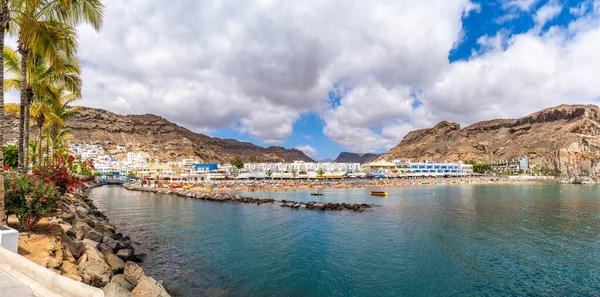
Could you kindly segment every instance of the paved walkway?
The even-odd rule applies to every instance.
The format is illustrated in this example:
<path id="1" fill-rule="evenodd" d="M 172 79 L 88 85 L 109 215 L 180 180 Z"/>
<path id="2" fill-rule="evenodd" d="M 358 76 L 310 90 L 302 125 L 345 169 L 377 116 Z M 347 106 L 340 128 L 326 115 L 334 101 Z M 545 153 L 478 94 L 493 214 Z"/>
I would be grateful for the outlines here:
<path id="1" fill-rule="evenodd" d="M 35 294 L 31 289 L 17 280 L 7 273 L 0 269 L 0 297 L 17 297 L 15 296 L 24 297 L 37 297 L 40 295 Z"/>

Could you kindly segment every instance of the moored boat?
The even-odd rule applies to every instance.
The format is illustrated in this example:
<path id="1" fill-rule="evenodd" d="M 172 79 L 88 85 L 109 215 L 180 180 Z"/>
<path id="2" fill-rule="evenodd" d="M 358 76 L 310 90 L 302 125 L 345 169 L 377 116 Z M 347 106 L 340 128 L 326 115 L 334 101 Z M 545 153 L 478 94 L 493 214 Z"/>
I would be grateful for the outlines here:
<path id="1" fill-rule="evenodd" d="M 388 196 L 388 193 L 384 191 L 372 191 L 371 190 L 370 195 L 375 196 Z"/>
<path id="2" fill-rule="evenodd" d="M 323 193 L 319 191 L 320 192 L 314 192 L 310 194 L 313 196 L 322 196 L 323 194 Z"/>

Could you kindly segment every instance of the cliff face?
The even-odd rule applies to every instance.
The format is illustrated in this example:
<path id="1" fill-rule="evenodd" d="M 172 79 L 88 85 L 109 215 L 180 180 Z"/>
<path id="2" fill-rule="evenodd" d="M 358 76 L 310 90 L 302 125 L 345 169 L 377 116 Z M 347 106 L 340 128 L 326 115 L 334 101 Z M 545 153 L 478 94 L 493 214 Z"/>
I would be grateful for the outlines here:
<path id="1" fill-rule="evenodd" d="M 362 154 L 345 152 L 341 152 L 335 160 L 335 162 L 342 163 L 362 163 L 360 164 L 368 163 L 378 158 L 381 155 L 375 154 L 369 154 L 371 153 Z"/>
<path id="2" fill-rule="evenodd" d="M 600 109 L 595 105 L 562 105 L 534 113 L 519 119 L 503 119 L 480 122 L 461 129 L 458 123 L 441 122 L 432 128 L 413 131 L 407 134 L 397 146 L 379 158 L 385 160 L 403 159 L 445 161 L 472 160 L 482 162 L 520 158 L 527 155 L 536 157 L 531 160 L 532 164 L 546 165 L 550 168 L 558 168 L 565 177 L 594 177 L 599 169 L 600 151 Z"/>
<path id="3" fill-rule="evenodd" d="M 245 159 L 253 155 L 263 160 L 274 162 L 302 160 L 307 161 L 313 160 L 299 150 L 273 146 L 268 148 L 261 147 L 251 143 L 228 139 L 213 138 L 202 134 L 195 133 L 185 128 L 172 123 L 161 117 L 153 115 L 121 115 L 100 109 L 83 107 L 80 113 L 66 123 L 68 127 L 72 129 L 74 143 L 91 144 L 101 144 L 108 153 L 124 158 L 124 153 L 117 151 L 117 146 L 125 146 L 127 151 L 144 152 L 154 158 L 166 161 L 177 160 L 184 158 L 193 158 L 199 161 L 226 163 L 238 155 Z M 5 141 L 16 141 L 18 122 L 16 116 L 6 115 Z M 31 127 L 32 137 L 37 137 L 37 127 Z"/>

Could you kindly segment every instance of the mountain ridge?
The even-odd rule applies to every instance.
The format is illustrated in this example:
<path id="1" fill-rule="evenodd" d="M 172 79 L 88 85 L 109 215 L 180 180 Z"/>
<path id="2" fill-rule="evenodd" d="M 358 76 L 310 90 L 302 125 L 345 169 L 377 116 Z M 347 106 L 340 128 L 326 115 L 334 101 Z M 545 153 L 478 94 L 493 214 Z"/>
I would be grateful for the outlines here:
<path id="1" fill-rule="evenodd" d="M 599 170 L 600 150 L 600 108 L 595 105 L 562 105 L 544 109 L 517 119 L 500 119 L 477 122 L 461 129 L 460 124 L 443 121 L 431 128 L 415 130 L 408 133 L 397 146 L 378 158 L 380 160 L 389 160 L 399 159 L 406 160 L 465 161 L 488 162 L 499 160 L 510 160 L 532 155 L 531 164 L 559 169 L 562 175 L 567 177 L 580 176 L 594 177 Z"/>
<path id="2" fill-rule="evenodd" d="M 341 152 L 338 156 L 334 161 L 334 162 L 341 163 L 362 163 L 360 164 L 368 163 L 375 160 L 376 159 L 380 156 L 379 154 L 367 153 L 357 153 L 345 152 Z"/>
<path id="3" fill-rule="evenodd" d="M 300 160 L 310 162 L 314 161 L 298 149 L 288 149 L 278 146 L 262 147 L 248 142 L 212 137 L 192 131 L 169 121 L 163 117 L 151 114 L 131 115 L 123 115 L 97 108 L 81 107 L 81 111 L 72 118 L 66 121 L 66 126 L 72 130 L 74 143 L 91 144 L 99 144 L 110 154 L 123 158 L 125 154 L 117 149 L 117 146 L 124 146 L 127 151 L 147 153 L 150 157 L 166 161 L 173 161 L 185 158 L 193 158 L 203 162 L 228 163 L 238 154 L 244 161 L 255 155 L 260 160 L 272 162 L 293 161 Z M 15 141 L 17 137 L 18 117 L 6 113 L 5 139 Z M 32 127 L 30 139 L 37 139 L 38 132 L 36 127 Z"/>

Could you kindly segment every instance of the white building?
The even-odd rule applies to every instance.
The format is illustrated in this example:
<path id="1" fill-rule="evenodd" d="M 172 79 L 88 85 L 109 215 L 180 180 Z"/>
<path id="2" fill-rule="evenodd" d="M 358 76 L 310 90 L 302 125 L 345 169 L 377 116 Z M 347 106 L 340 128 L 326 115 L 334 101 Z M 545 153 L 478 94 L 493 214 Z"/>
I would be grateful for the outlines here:
<path id="1" fill-rule="evenodd" d="M 244 164 L 244 172 L 249 173 L 264 173 L 269 171 L 273 174 L 291 173 L 290 174 L 295 173 L 299 175 L 310 175 L 310 173 L 315 173 L 321 171 L 321 170 L 326 173 L 333 173 L 346 174 L 355 173 L 361 171 L 360 163 L 316 163 L 300 161 L 296 161 L 292 163 L 250 163 Z"/>

